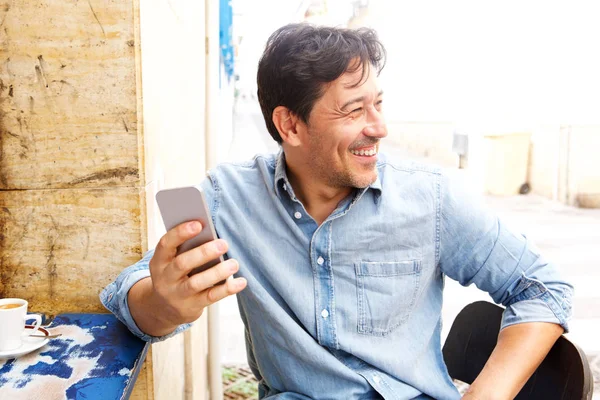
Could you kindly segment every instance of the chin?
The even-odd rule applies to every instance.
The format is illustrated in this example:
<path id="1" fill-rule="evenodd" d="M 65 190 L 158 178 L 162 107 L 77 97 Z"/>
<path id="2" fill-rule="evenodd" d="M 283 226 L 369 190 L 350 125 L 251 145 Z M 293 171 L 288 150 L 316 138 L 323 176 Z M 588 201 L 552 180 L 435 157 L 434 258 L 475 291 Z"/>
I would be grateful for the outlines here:
<path id="1" fill-rule="evenodd" d="M 377 175 L 374 171 L 372 174 L 367 175 L 355 176 L 353 180 L 354 180 L 354 187 L 361 189 L 367 187 L 377 180 Z"/>

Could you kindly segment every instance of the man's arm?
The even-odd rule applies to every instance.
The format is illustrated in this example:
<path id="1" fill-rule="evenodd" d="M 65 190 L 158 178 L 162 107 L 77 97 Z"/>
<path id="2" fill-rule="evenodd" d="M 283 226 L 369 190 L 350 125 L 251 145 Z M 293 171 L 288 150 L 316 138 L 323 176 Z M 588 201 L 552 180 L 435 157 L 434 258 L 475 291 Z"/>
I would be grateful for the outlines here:
<path id="1" fill-rule="evenodd" d="M 443 273 L 456 280 L 464 286 L 472 284 L 489 293 L 495 302 L 505 306 L 498 343 L 486 365 L 472 386 L 468 399 L 510 399 L 516 395 L 544 358 L 556 340 L 568 327 L 568 320 L 571 315 L 571 302 L 573 287 L 562 279 L 556 267 L 544 259 L 525 236 L 513 233 L 504 223 L 484 209 L 476 196 L 447 180 L 443 180 L 441 194 L 441 221 L 439 265 Z"/>
<path id="2" fill-rule="evenodd" d="M 190 271 L 224 254 L 227 250 L 227 243 L 221 239 L 214 240 L 176 256 L 178 246 L 199 233 L 202 229 L 201 223 L 195 221 L 182 224 L 170 230 L 161 238 L 149 263 L 150 277 L 137 282 L 130 290 L 128 296 L 129 309 L 136 324 L 143 332 L 152 336 L 162 336 L 172 332 L 180 325 L 192 322 L 199 318 L 206 307 L 213 303 L 242 290 L 246 285 L 245 278 L 227 279 L 221 286 L 217 284 L 237 272 L 240 266 L 235 259 L 229 259 L 211 268 L 189 277 Z"/>
<path id="3" fill-rule="evenodd" d="M 141 331 L 151 336 L 158 337 L 165 336 L 175 331 L 178 325 L 170 322 L 154 312 L 161 307 L 161 301 L 157 299 L 152 285 L 152 279 L 148 277 L 137 282 L 129 291 L 128 298 L 129 310 L 134 321 Z"/>
<path id="4" fill-rule="evenodd" d="M 516 396 L 527 381 L 544 359 L 556 341 L 564 331 L 560 325 L 549 323 L 532 322 L 512 325 L 502 329 L 499 335 L 497 344 L 484 368 L 463 397 L 464 400 L 489 400 L 512 399 Z"/>
<path id="5" fill-rule="evenodd" d="M 238 293 L 246 287 L 245 278 L 228 279 L 224 284 L 217 284 L 238 271 L 239 265 L 235 259 L 229 259 L 207 270 L 189 277 L 190 271 L 225 253 L 227 249 L 227 243 L 220 239 L 215 240 L 181 254 L 177 255 L 177 248 L 182 243 L 198 234 L 202 228 L 199 222 L 183 223 L 169 231 L 162 237 L 154 251 L 149 253 L 137 264 L 124 270 L 101 294 L 102 303 L 122 321 L 134 334 L 147 341 L 155 341 L 162 340 L 186 328 L 192 322 L 200 317 L 205 307 L 230 295 Z"/>

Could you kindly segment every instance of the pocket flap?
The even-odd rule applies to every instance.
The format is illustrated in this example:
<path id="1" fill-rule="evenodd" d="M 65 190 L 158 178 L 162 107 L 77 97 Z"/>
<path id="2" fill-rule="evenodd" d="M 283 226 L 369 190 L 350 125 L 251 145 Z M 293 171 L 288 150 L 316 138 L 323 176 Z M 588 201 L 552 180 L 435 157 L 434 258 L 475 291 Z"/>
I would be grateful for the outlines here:
<path id="1" fill-rule="evenodd" d="M 383 276 L 381 277 L 390 276 L 407 275 L 420 273 L 421 269 L 421 264 L 420 260 L 405 260 L 407 261 L 389 262 L 361 262 L 356 264 L 356 273 L 360 276 Z"/>

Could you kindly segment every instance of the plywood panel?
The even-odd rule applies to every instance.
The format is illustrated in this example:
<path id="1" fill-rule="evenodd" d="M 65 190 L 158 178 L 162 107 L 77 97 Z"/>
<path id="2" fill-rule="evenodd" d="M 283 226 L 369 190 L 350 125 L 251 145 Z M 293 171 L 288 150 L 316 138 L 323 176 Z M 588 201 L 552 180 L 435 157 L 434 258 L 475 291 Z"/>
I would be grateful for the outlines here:
<path id="1" fill-rule="evenodd" d="M 0 189 L 31 188 L 92 187 L 107 185 L 132 185 L 140 180 L 137 119 L 134 8 L 133 2 L 124 0 L 102 1 L 27 0 L 13 1 L 0 2 Z"/>
<path id="2" fill-rule="evenodd" d="M 130 400 L 154 400 L 153 381 L 152 354 L 152 348 L 150 348 L 147 355 L 139 375 L 135 383 L 132 393 L 131 392 Z"/>
<path id="3" fill-rule="evenodd" d="M 123 268 L 135 262 L 140 258 L 142 250 L 141 237 L 145 235 L 145 221 L 141 221 L 140 205 L 145 194 L 139 188 L 112 188 L 106 189 L 42 190 L 0 191 L 0 298 L 12 296 L 25 298 L 30 301 L 32 310 L 50 313 L 71 312 L 106 312 L 98 300 L 98 293 L 119 274 Z"/>
<path id="4" fill-rule="evenodd" d="M 154 375 L 154 397 L 158 400 L 185 400 L 185 378 L 186 374 L 184 361 L 186 349 L 184 343 L 184 335 L 180 334 L 170 338 L 165 341 L 153 344 L 152 362 Z"/>
<path id="5" fill-rule="evenodd" d="M 208 320 L 208 309 L 206 309 L 203 314 L 194 324 L 190 330 L 189 337 L 189 346 L 187 347 L 188 361 L 187 365 L 190 369 L 188 375 L 189 379 L 186 383 L 186 391 L 189 395 L 188 399 L 199 400 L 210 398 L 209 393 L 209 387 L 208 378 L 209 374 L 208 367 L 208 328 L 207 324 Z"/>

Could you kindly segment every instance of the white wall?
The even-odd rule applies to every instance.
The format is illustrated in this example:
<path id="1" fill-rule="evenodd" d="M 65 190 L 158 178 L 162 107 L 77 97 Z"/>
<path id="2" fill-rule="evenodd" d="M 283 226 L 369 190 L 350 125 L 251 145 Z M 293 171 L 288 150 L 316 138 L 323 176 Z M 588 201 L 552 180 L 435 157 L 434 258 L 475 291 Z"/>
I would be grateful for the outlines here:
<path id="1" fill-rule="evenodd" d="M 205 173 L 205 3 L 180 0 L 147 0 L 142 2 L 140 12 L 142 92 L 145 164 L 147 188 L 148 246 L 152 249 L 165 230 L 153 196 L 160 189 L 200 183 Z M 154 398 L 158 400 L 165 399 L 204 398 L 207 390 L 206 369 L 207 350 L 205 341 L 196 341 L 193 346 L 187 335 L 199 335 L 197 331 L 206 332 L 206 321 L 204 316 L 190 332 L 153 345 L 152 352 L 154 379 Z M 190 357 L 196 361 L 191 365 Z"/>
<path id="2" fill-rule="evenodd" d="M 600 208 L 600 158 L 596 155 L 600 145 L 600 125 L 544 125 L 534 130 L 532 138 L 532 147 L 530 165 L 530 181 L 533 192 L 564 203 L 581 207 Z"/>
<path id="3" fill-rule="evenodd" d="M 558 200 L 558 184 L 561 156 L 560 147 L 561 149 L 561 129 L 560 125 L 542 125 L 533 131 L 532 140 L 531 158 L 529 162 L 530 170 L 530 182 L 533 192 L 554 200 Z"/>
<path id="4" fill-rule="evenodd" d="M 570 157 L 569 161 L 570 171 L 570 179 L 572 189 L 568 198 L 568 204 L 575 205 L 582 207 L 600 208 L 600 157 L 598 157 L 598 150 L 600 150 L 600 125 L 572 125 L 570 132 L 571 135 L 569 147 Z"/>

